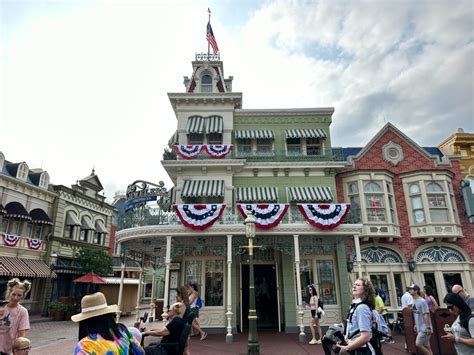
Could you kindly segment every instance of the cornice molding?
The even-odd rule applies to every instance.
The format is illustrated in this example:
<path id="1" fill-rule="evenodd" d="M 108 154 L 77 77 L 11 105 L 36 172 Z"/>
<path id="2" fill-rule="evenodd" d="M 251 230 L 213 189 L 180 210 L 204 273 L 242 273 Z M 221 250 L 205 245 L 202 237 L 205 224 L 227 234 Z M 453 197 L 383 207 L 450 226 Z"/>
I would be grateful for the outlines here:
<path id="1" fill-rule="evenodd" d="M 0 185 L 10 190 L 26 194 L 26 195 L 39 198 L 40 194 L 45 196 L 45 198 L 48 197 L 52 200 L 46 200 L 51 202 L 56 196 L 57 198 L 57 193 L 53 192 L 20 180 L 6 175 L 0 174 Z M 2 183 L 4 179 L 5 183 Z"/>
<path id="2" fill-rule="evenodd" d="M 95 212 L 100 213 L 111 216 L 113 211 L 114 207 L 106 203 L 105 202 L 103 206 L 102 203 L 95 200 L 88 198 L 83 197 L 85 196 L 76 196 L 68 192 L 64 191 L 59 191 L 59 198 L 65 201 L 74 205 L 92 210 Z"/>
<path id="3" fill-rule="evenodd" d="M 235 109 L 235 116 L 269 116 L 267 115 L 276 116 L 295 116 L 318 115 L 331 115 L 335 112 L 333 107 L 324 107 L 322 108 L 305 108 L 283 109 Z"/>

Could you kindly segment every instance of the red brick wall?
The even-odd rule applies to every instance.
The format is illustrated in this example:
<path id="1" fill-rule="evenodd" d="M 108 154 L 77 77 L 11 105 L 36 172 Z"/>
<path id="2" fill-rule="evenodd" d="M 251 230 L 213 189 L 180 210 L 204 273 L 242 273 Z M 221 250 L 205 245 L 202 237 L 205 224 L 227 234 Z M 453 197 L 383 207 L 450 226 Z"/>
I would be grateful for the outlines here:
<path id="1" fill-rule="evenodd" d="M 114 255 L 115 242 L 116 230 L 116 225 L 112 224 L 111 226 L 109 242 L 109 247 L 108 252 L 110 256 Z"/>
<path id="2" fill-rule="evenodd" d="M 464 209 L 460 195 L 460 184 L 461 178 L 459 160 L 451 162 L 452 167 L 436 167 L 434 161 L 428 158 L 417 150 L 404 139 L 395 132 L 389 129 L 369 149 L 360 159 L 354 162 L 354 168 L 347 168 L 343 172 L 358 171 L 383 170 L 388 171 L 394 175 L 393 180 L 394 195 L 400 228 L 401 238 L 394 240 L 393 245 L 401 249 L 407 259 L 412 258 L 417 248 L 426 242 L 424 240 L 412 239 L 410 233 L 408 214 L 403 189 L 402 181 L 399 175 L 404 173 L 415 172 L 420 170 L 429 171 L 449 171 L 454 174 L 452 182 L 458 211 L 464 237 L 454 243 L 456 245 L 464 249 L 473 261 L 474 259 L 474 225 L 468 223 L 467 219 L 464 215 Z M 391 141 L 402 147 L 404 158 L 397 166 L 393 166 L 383 159 L 382 151 L 382 147 Z M 342 179 L 340 174 L 336 178 L 337 197 L 339 202 L 344 202 Z M 346 246 L 352 250 L 351 242 Z"/>

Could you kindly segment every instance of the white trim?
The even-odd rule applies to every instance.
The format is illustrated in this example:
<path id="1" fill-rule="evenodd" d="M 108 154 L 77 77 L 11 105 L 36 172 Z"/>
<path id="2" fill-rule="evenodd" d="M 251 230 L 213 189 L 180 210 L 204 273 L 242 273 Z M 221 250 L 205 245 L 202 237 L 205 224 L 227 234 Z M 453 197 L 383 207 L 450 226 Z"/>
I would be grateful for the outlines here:
<path id="1" fill-rule="evenodd" d="M 108 307 L 107 303 L 103 303 L 105 304 L 102 304 L 94 306 L 82 308 L 81 311 L 83 313 L 91 312 L 94 311 L 107 308 Z"/>

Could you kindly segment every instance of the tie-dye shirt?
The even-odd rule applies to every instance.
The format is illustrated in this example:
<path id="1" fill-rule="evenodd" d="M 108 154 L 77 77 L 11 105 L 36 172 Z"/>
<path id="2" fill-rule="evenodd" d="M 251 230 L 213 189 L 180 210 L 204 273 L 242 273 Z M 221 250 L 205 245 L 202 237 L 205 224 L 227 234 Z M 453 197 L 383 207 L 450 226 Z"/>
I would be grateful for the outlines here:
<path id="1" fill-rule="evenodd" d="M 74 350 L 74 355 L 131 355 L 142 354 L 144 353 L 137 339 L 130 334 L 130 339 L 125 332 L 121 331 L 124 336 L 113 341 L 108 340 L 97 334 L 92 334 L 84 338 L 78 342 Z M 133 351 L 130 351 L 130 343 L 132 340 L 132 346 Z"/>

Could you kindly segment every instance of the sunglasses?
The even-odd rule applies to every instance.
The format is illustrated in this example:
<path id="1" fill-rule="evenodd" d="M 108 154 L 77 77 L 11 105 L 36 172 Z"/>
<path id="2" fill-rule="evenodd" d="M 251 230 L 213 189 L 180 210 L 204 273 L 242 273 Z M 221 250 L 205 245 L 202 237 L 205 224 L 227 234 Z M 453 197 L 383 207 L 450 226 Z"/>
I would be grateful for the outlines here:
<path id="1" fill-rule="evenodd" d="M 457 295 L 461 294 L 460 293 L 464 292 L 464 289 L 459 290 L 456 294 Z"/>

